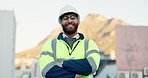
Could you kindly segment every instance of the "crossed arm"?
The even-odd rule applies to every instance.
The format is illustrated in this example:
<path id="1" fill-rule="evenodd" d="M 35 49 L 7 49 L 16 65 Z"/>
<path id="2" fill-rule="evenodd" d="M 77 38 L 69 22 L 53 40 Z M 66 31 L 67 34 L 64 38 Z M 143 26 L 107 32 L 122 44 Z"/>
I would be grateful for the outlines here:
<path id="1" fill-rule="evenodd" d="M 80 77 L 84 75 L 86 76 L 90 74 L 92 72 L 92 68 L 87 59 L 86 58 L 84 59 L 70 60 L 63 61 L 63 64 L 59 63 L 61 62 L 56 62 L 56 65 L 55 65 L 46 73 L 45 77 L 48 78 L 60 78 L 58 77 L 67 78 L 71 78 Z"/>
<path id="2" fill-rule="evenodd" d="M 55 63 L 60 67 L 63 68 L 62 63 L 60 62 Z M 76 77 L 82 77 L 83 75 L 76 74 L 75 78 Z"/>

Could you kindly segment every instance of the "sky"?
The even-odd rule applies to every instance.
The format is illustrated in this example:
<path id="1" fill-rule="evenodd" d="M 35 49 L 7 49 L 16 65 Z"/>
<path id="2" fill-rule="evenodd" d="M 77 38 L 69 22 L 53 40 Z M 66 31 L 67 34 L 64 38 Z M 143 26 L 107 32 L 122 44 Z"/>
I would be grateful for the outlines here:
<path id="1" fill-rule="evenodd" d="M 137 26 L 148 26 L 148 19 L 147 21 L 148 15 L 148 0 L 0 0 L 0 10 L 9 10 L 14 11 L 16 22 L 16 38 L 15 49 L 16 53 L 33 48 L 36 46 L 44 39 L 56 28 L 60 27 L 59 23 L 58 22 L 58 15 L 61 8 L 67 4 L 74 6 L 78 11 L 79 12 L 81 21 L 83 21 L 83 20 L 87 14 L 93 13 L 101 15 L 109 19 L 111 18 L 115 18 L 120 19 L 132 25 Z"/>

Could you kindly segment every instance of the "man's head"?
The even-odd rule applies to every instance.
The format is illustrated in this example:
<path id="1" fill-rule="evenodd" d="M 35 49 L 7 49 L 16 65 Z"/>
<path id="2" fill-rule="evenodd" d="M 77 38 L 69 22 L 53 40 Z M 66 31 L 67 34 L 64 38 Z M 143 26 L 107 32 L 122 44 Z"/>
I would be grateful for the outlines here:
<path id="1" fill-rule="evenodd" d="M 62 27 L 64 32 L 67 34 L 71 35 L 72 34 L 76 33 L 77 31 L 78 26 L 80 22 L 79 20 L 80 18 L 79 14 L 78 14 L 76 9 L 73 7 L 69 5 L 67 5 L 61 9 L 59 15 L 59 19 L 58 20 Z"/>

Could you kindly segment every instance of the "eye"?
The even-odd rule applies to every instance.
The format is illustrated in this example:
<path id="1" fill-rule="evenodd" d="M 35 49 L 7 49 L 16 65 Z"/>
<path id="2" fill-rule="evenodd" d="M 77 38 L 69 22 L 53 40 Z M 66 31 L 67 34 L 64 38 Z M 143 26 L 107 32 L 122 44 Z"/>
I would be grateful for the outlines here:
<path id="1" fill-rule="evenodd" d="M 68 20 L 70 18 L 68 16 L 64 16 L 63 19 L 64 20 Z"/>
<path id="2" fill-rule="evenodd" d="M 73 15 L 69 17 L 67 16 L 63 16 L 62 20 L 68 20 L 70 18 L 72 20 L 77 19 L 77 17 Z"/>
<path id="3" fill-rule="evenodd" d="M 77 18 L 76 16 L 71 16 L 70 18 L 73 20 Z"/>

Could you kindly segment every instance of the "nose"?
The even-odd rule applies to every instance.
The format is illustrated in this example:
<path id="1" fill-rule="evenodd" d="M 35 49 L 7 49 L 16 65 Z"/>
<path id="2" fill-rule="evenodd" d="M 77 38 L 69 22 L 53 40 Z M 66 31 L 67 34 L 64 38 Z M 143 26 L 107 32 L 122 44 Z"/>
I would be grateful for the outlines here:
<path id="1" fill-rule="evenodd" d="M 67 21 L 70 23 L 74 20 L 71 19 L 69 17 Z"/>
<path id="2" fill-rule="evenodd" d="M 71 25 L 69 24 L 74 25 L 75 23 L 72 19 L 68 19 L 66 23 L 66 25 Z"/>

